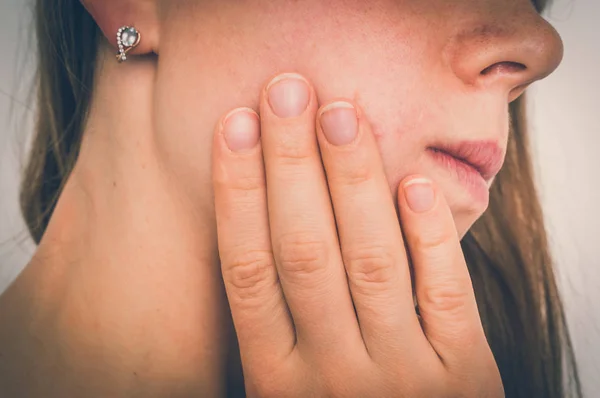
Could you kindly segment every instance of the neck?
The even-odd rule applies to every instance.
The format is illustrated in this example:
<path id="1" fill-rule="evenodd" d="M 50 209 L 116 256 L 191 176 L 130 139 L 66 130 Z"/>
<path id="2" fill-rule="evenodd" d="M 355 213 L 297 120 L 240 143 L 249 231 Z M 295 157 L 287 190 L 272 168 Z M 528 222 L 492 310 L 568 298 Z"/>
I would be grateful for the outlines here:
<path id="1" fill-rule="evenodd" d="M 147 264 L 158 263 L 164 272 L 163 262 L 168 262 L 170 271 L 176 271 L 175 261 L 180 260 L 183 267 L 191 261 L 214 260 L 217 252 L 210 172 L 210 126 L 203 132 L 198 132 L 197 163 L 184 167 L 170 160 L 177 157 L 171 152 L 165 152 L 153 118 L 155 102 L 156 58 L 150 57 L 118 65 L 112 58 L 112 53 L 106 52 L 105 59 L 99 61 L 93 99 L 82 142 L 78 160 L 62 194 L 40 249 L 45 249 L 46 245 L 60 245 L 61 252 L 88 263 L 91 255 L 106 256 L 109 252 L 112 259 L 121 254 L 147 259 Z"/>
<path id="2" fill-rule="evenodd" d="M 202 132 L 198 132 L 197 163 L 184 168 L 173 153 L 164 150 L 154 121 L 157 65 L 155 58 L 149 57 L 118 65 L 109 51 L 104 51 L 104 59 L 100 61 L 92 103 L 77 163 L 61 195 L 50 223 L 36 255 L 19 283 L 36 296 L 35 303 L 43 303 L 42 312 L 58 314 L 53 321 L 55 330 L 61 330 L 78 350 L 67 354 L 72 361 L 85 360 L 79 355 L 105 358 L 114 354 L 123 359 L 118 347 L 128 347 L 129 357 L 123 362 L 126 370 L 144 368 L 190 378 L 190 383 L 198 381 L 198 369 L 211 368 L 199 389 L 206 389 L 207 380 L 218 383 L 227 337 L 228 313 L 222 287 L 218 258 L 210 172 L 210 125 Z M 95 337 L 99 343 L 80 354 L 81 347 Z"/>

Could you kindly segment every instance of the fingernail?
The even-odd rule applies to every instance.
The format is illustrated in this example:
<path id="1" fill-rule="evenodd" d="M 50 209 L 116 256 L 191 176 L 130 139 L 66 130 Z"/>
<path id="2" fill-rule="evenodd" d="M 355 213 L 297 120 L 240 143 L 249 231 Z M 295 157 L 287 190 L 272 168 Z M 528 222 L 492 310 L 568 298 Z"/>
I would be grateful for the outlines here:
<path id="1" fill-rule="evenodd" d="M 297 117 L 303 114 L 308 106 L 310 98 L 310 92 L 309 87 L 305 79 L 300 75 L 292 73 L 287 73 L 275 77 L 269 84 L 267 88 L 269 103 L 275 115 L 281 118 L 286 118 Z"/>
<path id="2" fill-rule="evenodd" d="M 321 112 L 320 121 L 323 132 L 327 140 L 333 145 L 340 146 L 350 144 L 356 137 L 358 133 L 358 121 L 355 107 L 348 102 L 343 101 L 339 101 L 330 104 L 324 107 Z"/>
<path id="3" fill-rule="evenodd" d="M 232 151 L 237 152 L 254 148 L 258 144 L 260 136 L 260 125 L 259 118 L 256 112 L 249 108 L 238 108 L 233 110 L 224 118 L 222 131 L 226 144 Z"/>
<path id="4" fill-rule="evenodd" d="M 408 205 L 413 212 L 422 213 L 429 211 L 433 208 L 435 201 L 435 196 L 431 180 L 424 178 L 416 178 L 411 180 L 404 185 L 404 192 Z"/>

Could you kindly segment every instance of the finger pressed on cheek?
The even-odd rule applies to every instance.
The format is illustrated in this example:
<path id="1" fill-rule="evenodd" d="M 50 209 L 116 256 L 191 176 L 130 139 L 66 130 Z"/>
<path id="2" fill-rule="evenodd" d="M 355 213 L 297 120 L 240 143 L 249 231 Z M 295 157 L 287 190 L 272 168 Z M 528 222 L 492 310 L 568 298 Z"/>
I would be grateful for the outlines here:
<path id="1" fill-rule="evenodd" d="M 310 101 L 310 91 L 309 86 L 305 79 L 301 76 L 293 73 L 288 73 L 275 77 L 269 84 L 267 88 L 268 98 L 268 102 L 273 112 L 277 117 L 285 119 L 299 117 L 306 111 Z"/>
<path id="2" fill-rule="evenodd" d="M 356 110 L 353 105 L 345 101 L 338 101 L 325 106 L 320 113 L 320 123 L 325 137 L 332 145 L 341 146 L 349 144 L 356 139 L 358 132 L 358 123 Z"/>
<path id="3" fill-rule="evenodd" d="M 406 182 L 403 189 L 407 204 L 412 211 L 416 213 L 424 213 L 429 211 L 435 206 L 435 194 L 432 183 L 429 179 L 421 177 L 417 177 Z"/>
<path id="4" fill-rule="evenodd" d="M 234 152 L 239 152 L 253 148 L 258 144 L 260 137 L 260 124 L 258 114 L 253 110 L 249 108 L 237 108 L 232 111 L 223 119 L 222 132 L 226 143 L 230 150 Z"/>

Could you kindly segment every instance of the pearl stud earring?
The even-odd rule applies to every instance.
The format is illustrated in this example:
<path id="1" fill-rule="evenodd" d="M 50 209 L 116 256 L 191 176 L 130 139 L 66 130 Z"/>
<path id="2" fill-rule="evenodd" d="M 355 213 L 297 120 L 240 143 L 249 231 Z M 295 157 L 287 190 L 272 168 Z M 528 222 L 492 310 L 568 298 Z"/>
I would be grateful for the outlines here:
<path id="1" fill-rule="evenodd" d="M 121 63 L 126 61 L 128 52 L 138 46 L 141 40 L 141 35 L 138 30 L 134 27 L 130 26 L 124 26 L 118 29 L 117 36 L 117 40 L 118 52 L 116 56 L 117 60 Z"/>

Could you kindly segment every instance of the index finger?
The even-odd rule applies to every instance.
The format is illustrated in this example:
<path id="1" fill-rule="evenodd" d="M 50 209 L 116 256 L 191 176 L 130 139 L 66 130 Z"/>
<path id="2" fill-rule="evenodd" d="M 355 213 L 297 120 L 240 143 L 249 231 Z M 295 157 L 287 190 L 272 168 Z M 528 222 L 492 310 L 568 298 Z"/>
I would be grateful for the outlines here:
<path id="1" fill-rule="evenodd" d="M 242 356 L 242 361 L 248 369 L 261 368 L 262 364 L 248 364 L 254 361 L 269 363 L 281 363 L 270 358 L 281 359 L 291 352 L 295 344 L 294 330 L 278 280 L 272 252 L 268 221 L 264 171 L 261 145 L 259 145 L 260 124 L 258 115 L 252 109 L 242 108 L 230 112 L 219 126 L 214 137 L 213 150 L 213 178 L 219 251 L 224 282 Z"/>

